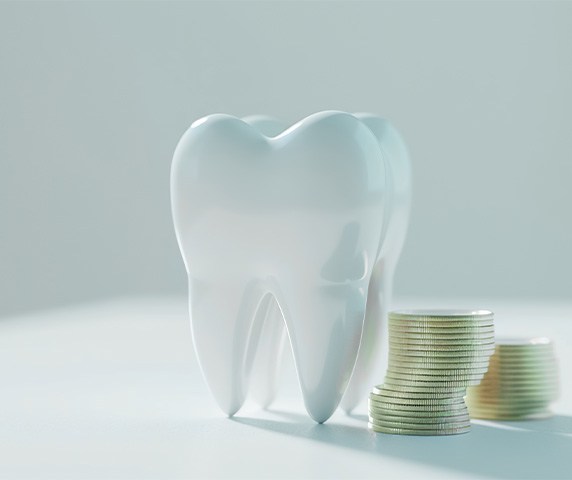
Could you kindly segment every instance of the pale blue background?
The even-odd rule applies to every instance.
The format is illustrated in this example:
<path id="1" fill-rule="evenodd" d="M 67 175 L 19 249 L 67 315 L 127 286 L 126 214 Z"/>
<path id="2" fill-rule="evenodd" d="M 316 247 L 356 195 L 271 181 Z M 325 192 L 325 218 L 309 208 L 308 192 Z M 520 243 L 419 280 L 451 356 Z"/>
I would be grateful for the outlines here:
<path id="1" fill-rule="evenodd" d="M 111 295 L 185 293 L 186 279 L 171 225 L 168 187 L 170 160 L 178 138 L 194 119 L 212 112 L 225 112 L 240 116 L 264 112 L 292 121 L 322 109 L 378 112 L 393 120 L 409 143 L 414 165 L 415 192 L 410 231 L 398 271 L 395 290 L 398 295 L 571 298 L 572 232 L 572 2 L 283 2 L 78 2 L 0 2 L 0 315 Z"/>

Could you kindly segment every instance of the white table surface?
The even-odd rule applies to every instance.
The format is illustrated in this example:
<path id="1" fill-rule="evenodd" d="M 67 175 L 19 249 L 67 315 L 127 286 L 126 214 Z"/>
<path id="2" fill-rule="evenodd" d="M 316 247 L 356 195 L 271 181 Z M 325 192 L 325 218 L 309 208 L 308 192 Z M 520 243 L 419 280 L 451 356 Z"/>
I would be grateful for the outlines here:
<path id="1" fill-rule="evenodd" d="M 554 409 L 556 416 L 548 420 L 524 422 L 475 422 L 470 434 L 447 437 L 413 437 L 370 434 L 366 427 L 366 400 L 351 418 L 339 411 L 324 425 L 317 425 L 306 416 L 290 359 L 287 363 L 280 397 L 270 411 L 262 411 L 250 401 L 233 420 L 224 417 L 216 407 L 201 376 L 194 356 L 184 298 L 115 300 L 0 319 L 0 478 L 156 478 L 421 478 L 572 478 L 572 304 L 493 301 L 483 302 L 401 300 L 396 306 L 484 307 L 495 310 L 499 335 L 542 335 L 554 337 L 561 366 L 562 394 Z"/>

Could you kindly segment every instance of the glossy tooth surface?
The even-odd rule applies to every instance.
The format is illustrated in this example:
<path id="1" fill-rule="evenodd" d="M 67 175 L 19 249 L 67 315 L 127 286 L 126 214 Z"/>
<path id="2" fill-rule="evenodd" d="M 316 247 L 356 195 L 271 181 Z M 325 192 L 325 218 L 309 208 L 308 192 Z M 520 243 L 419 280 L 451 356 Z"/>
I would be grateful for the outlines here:
<path id="1" fill-rule="evenodd" d="M 365 113 L 354 114 L 372 131 L 378 142 L 388 170 L 388 201 L 386 205 L 384 232 L 381 238 L 380 248 L 369 286 L 363 337 L 355 368 L 346 392 L 340 405 L 347 412 L 351 412 L 367 394 L 373 384 L 379 383 L 383 377 L 388 363 L 387 318 L 391 306 L 393 278 L 408 228 L 411 199 L 411 168 L 408 152 L 400 133 L 386 120 L 376 115 Z"/>
<path id="2" fill-rule="evenodd" d="M 411 174 L 409 158 L 405 145 L 398 131 L 386 120 L 373 114 L 361 113 L 353 115 L 370 129 L 375 136 L 381 149 L 387 173 L 386 185 L 387 189 L 383 229 L 375 264 L 369 285 L 363 335 L 357 361 L 349 385 L 341 402 L 341 407 L 349 413 L 364 398 L 371 386 L 382 379 L 387 366 L 387 314 L 390 308 L 392 292 L 393 277 L 407 230 L 411 196 Z M 269 406 L 277 394 L 279 373 L 282 360 L 281 354 L 285 336 L 283 322 L 279 315 L 275 315 L 265 323 L 263 341 L 256 359 L 253 378 L 255 399 L 264 407 Z M 286 125 L 278 120 L 269 116 L 255 115 L 243 119 L 266 136 L 276 136 L 286 129 Z"/>
<path id="3" fill-rule="evenodd" d="M 264 408 L 269 407 L 275 399 L 279 388 L 281 376 L 281 368 L 283 364 L 287 335 L 282 314 L 276 302 L 275 306 L 268 311 L 262 327 L 261 338 L 255 357 L 252 374 L 251 384 L 251 394 L 255 401 Z M 279 120 L 268 115 L 252 115 L 243 118 L 243 121 L 250 125 L 267 137 L 275 137 L 287 129 L 287 125 Z"/>
<path id="4" fill-rule="evenodd" d="M 171 181 L 173 217 L 178 240 L 188 273 L 191 322 L 195 347 L 204 376 L 215 399 L 226 414 L 232 415 L 240 409 L 246 397 L 256 351 L 269 319 L 282 320 L 287 330 L 307 411 L 318 422 L 324 422 L 337 407 L 349 380 L 358 352 L 364 319 L 369 281 L 378 252 L 383 226 L 385 175 L 383 159 L 376 139 L 369 129 L 353 116 L 338 112 L 323 112 L 308 117 L 274 138 L 269 138 L 241 120 L 227 115 L 212 115 L 195 122 L 183 136 L 174 154 Z"/>

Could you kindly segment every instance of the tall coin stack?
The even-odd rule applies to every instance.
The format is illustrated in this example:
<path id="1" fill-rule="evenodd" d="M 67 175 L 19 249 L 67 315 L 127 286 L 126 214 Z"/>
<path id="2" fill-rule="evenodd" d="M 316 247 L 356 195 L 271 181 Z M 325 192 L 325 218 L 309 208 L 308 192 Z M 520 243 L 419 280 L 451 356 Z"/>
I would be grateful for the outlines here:
<path id="1" fill-rule="evenodd" d="M 465 433 L 470 430 L 470 417 L 464 399 L 467 386 L 478 384 L 487 370 L 489 358 L 494 351 L 494 326 L 493 313 L 485 310 L 467 311 L 436 310 L 432 311 L 397 311 L 389 313 L 389 365 L 383 385 L 375 387 L 369 397 L 369 428 L 375 432 L 411 435 L 445 435 Z"/>
<path id="2" fill-rule="evenodd" d="M 468 389 L 466 399 L 471 418 L 506 420 L 520 420 L 546 417 L 551 415 L 549 408 L 551 402 L 557 399 L 558 391 L 558 370 L 552 342 L 546 338 L 535 338 L 531 339 L 503 339 L 497 341 L 495 353 L 490 360 L 490 366 L 480 385 Z"/>

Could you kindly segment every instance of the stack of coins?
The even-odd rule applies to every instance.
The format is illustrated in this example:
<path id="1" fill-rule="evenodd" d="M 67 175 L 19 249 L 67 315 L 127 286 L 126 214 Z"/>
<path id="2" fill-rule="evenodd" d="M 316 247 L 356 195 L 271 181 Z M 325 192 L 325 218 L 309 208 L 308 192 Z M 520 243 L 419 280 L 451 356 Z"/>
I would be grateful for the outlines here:
<path id="1" fill-rule="evenodd" d="M 464 401 L 467 386 L 478 384 L 487 370 L 489 357 L 495 351 L 493 313 L 485 310 L 463 311 L 397 311 L 389 313 L 389 365 L 383 385 L 375 387 L 369 396 L 369 428 L 375 432 L 416 435 L 445 435 L 465 433 L 470 429 L 470 417 Z"/>
<path id="2" fill-rule="evenodd" d="M 544 418 L 551 415 L 549 406 L 558 396 L 558 370 L 552 342 L 546 338 L 534 338 L 530 339 L 502 339 L 497 341 L 495 352 L 491 358 L 489 371 L 484 377 L 480 385 L 468 389 L 466 399 L 470 414 L 474 418 L 504 420 L 517 420 L 539 418 Z"/>

